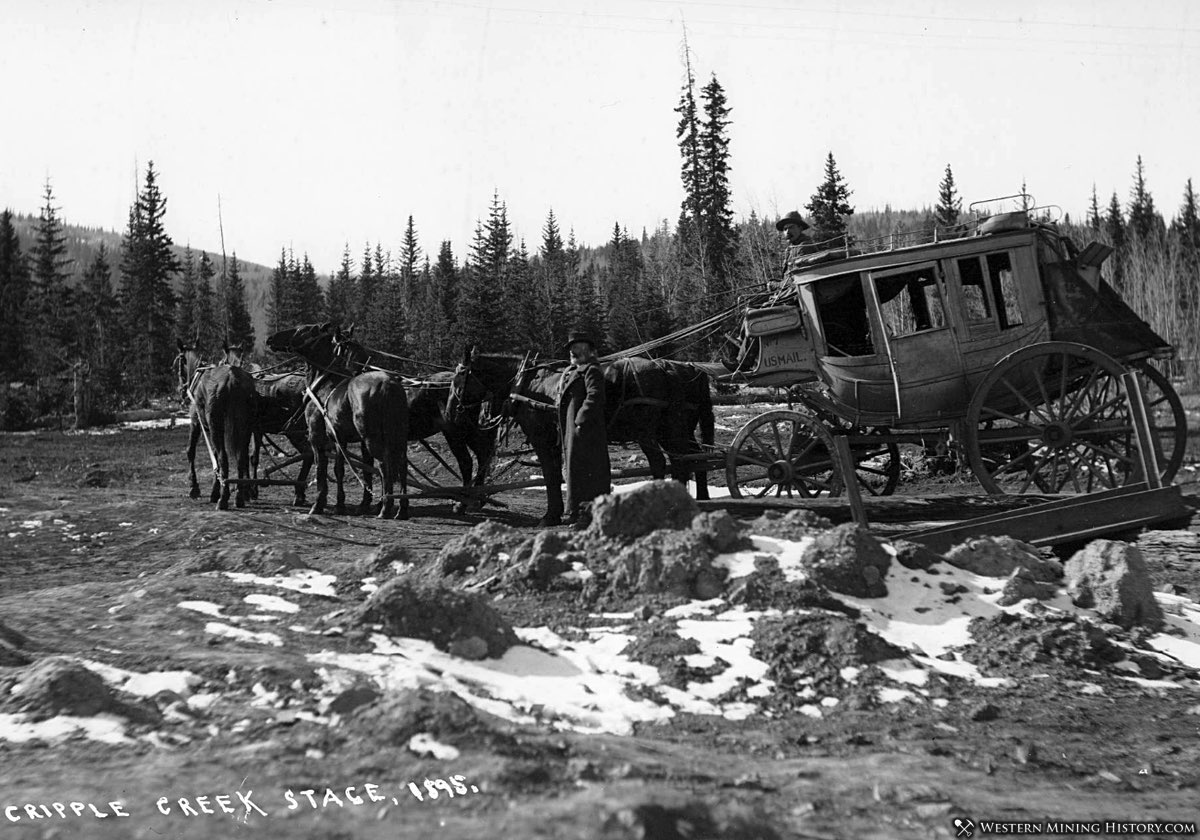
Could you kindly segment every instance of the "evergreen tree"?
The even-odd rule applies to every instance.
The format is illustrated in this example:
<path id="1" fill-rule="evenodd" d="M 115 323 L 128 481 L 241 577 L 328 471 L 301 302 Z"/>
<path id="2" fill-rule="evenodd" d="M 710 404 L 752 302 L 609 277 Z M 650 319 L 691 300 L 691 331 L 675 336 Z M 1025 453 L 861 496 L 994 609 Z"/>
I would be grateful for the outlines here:
<path id="1" fill-rule="evenodd" d="M 122 279 L 120 295 L 124 324 L 125 348 L 127 352 L 127 379 L 130 394 L 139 401 L 171 389 L 174 377 L 171 362 L 175 355 L 174 316 L 175 298 L 170 279 L 181 268 L 172 248 L 173 244 L 163 225 L 167 202 L 157 185 L 157 176 L 150 161 L 143 186 L 130 210 L 128 228 L 122 242 L 120 269 Z"/>
<path id="2" fill-rule="evenodd" d="M 729 139 L 727 135 L 730 110 L 723 89 L 714 74 L 701 93 L 704 111 L 704 123 L 701 130 L 700 144 L 702 151 L 702 226 L 706 264 L 710 273 L 706 290 L 709 311 L 721 310 L 731 303 L 732 279 L 737 249 L 729 182 Z"/>
<path id="3" fill-rule="evenodd" d="M 1093 189 L 1090 202 L 1087 220 L 1087 226 L 1094 231 L 1100 231 L 1103 223 L 1098 203 L 1098 198 L 1095 184 L 1093 184 Z"/>
<path id="4" fill-rule="evenodd" d="M 474 343 L 490 352 L 510 348 L 509 313 L 504 311 L 503 304 L 508 278 L 508 258 L 512 240 L 505 206 L 495 192 L 487 223 L 477 223 L 469 261 L 464 271 L 456 304 L 458 333 L 464 341 Z"/>
<path id="5" fill-rule="evenodd" d="M 939 184 L 938 202 L 935 208 L 935 225 L 942 230 L 952 228 L 957 225 L 962 209 L 962 202 L 957 193 L 954 178 L 950 164 L 947 164 L 943 178 Z"/>
<path id="6" fill-rule="evenodd" d="M 240 274 L 239 262 L 235 250 L 231 255 L 228 272 L 223 279 L 223 292 L 222 297 L 226 305 L 224 316 L 225 334 L 223 340 L 232 346 L 241 346 L 253 349 L 255 345 L 255 332 L 247 304 L 245 287 Z"/>
<path id="7" fill-rule="evenodd" d="M 846 217 L 853 214 L 854 210 L 848 201 L 852 193 L 845 184 L 837 168 L 832 152 L 828 152 L 825 168 L 825 180 L 819 187 L 805 207 L 810 213 L 813 220 L 813 239 L 818 243 L 844 236 L 848 230 Z M 841 242 L 830 243 L 831 247 L 838 247 Z"/>
<path id="8" fill-rule="evenodd" d="M 416 358 L 438 364 L 447 364 L 454 356 L 444 309 L 438 295 L 432 267 L 427 256 L 422 267 L 413 280 L 411 309 L 412 343 L 410 350 Z"/>
<path id="9" fill-rule="evenodd" d="M 353 308 L 356 296 L 355 279 L 352 272 L 352 264 L 348 242 L 344 247 L 341 264 L 335 276 L 331 279 L 325 301 L 324 319 L 340 324 L 348 323 L 353 318 Z"/>
<path id="10" fill-rule="evenodd" d="M 573 319 L 569 275 L 565 248 L 554 212 L 550 209 L 542 231 L 542 241 L 539 254 L 539 270 L 542 276 L 542 284 L 549 298 L 549 334 L 547 352 L 552 354 L 566 342 Z"/>
<path id="11" fill-rule="evenodd" d="M 1174 227 L 1179 236 L 1186 252 L 1194 256 L 1200 251 L 1200 218 L 1198 218 L 1196 197 L 1190 177 L 1186 183 L 1183 199 Z"/>
<path id="12" fill-rule="evenodd" d="M 215 276 L 215 269 L 207 252 L 201 251 L 197 274 L 195 308 L 192 320 L 196 350 L 206 357 L 215 352 L 221 342 L 218 314 L 213 283 Z M 219 319 L 223 322 L 223 313 Z"/>
<path id="13" fill-rule="evenodd" d="M 108 412 L 116 409 L 119 403 L 121 371 L 119 345 L 119 332 L 120 314 L 112 283 L 111 272 L 106 249 L 102 244 L 82 277 L 80 290 L 79 353 L 90 371 L 90 381 L 94 395 L 92 411 Z M 189 247 L 186 255 L 188 260 L 193 260 Z"/>
<path id="14" fill-rule="evenodd" d="M 376 304 L 383 278 L 376 276 L 373 270 L 373 263 L 370 242 L 365 245 L 361 261 L 360 275 L 357 284 L 357 296 L 354 309 L 353 323 L 363 325 L 364 329 Z"/>
<path id="15" fill-rule="evenodd" d="M 1143 242 L 1149 241 L 1150 237 L 1159 234 L 1159 222 L 1152 197 L 1146 187 L 1142 160 L 1139 154 L 1137 160 L 1128 219 L 1128 230 L 1133 237 Z"/>
<path id="16" fill-rule="evenodd" d="M 375 348 L 391 354 L 400 355 L 407 353 L 407 338 L 406 334 L 407 316 L 405 310 L 403 290 L 399 276 L 393 269 L 390 253 L 385 253 L 381 244 L 376 244 L 373 255 L 373 276 L 377 285 L 375 304 L 366 312 L 362 327 L 362 341 Z"/>
<path id="17" fill-rule="evenodd" d="M 413 216 L 409 214 L 399 256 L 399 272 L 402 288 L 404 301 L 406 309 L 410 305 L 413 293 L 412 288 L 418 266 L 422 256 L 414 224 Z"/>
<path id="18" fill-rule="evenodd" d="M 73 261 L 67 255 L 66 237 L 63 224 L 54 205 L 51 185 L 47 179 L 44 195 L 45 200 L 35 227 L 34 245 L 31 254 L 33 281 L 33 308 L 37 338 L 31 345 L 33 364 L 39 376 L 46 377 L 62 372 L 73 361 L 75 338 L 75 311 L 74 292 L 69 285 Z"/>
<path id="19" fill-rule="evenodd" d="M 295 298 L 295 316 L 298 323 L 312 323 L 319 319 L 324 309 L 324 295 L 317 277 L 315 269 L 306 252 L 302 257 L 299 267 Z"/>
<path id="20" fill-rule="evenodd" d="M 197 277 L 195 259 L 189 244 L 185 249 L 181 270 L 181 281 L 177 302 L 175 322 L 175 333 L 178 338 L 185 342 L 195 342 L 195 320 L 197 297 Z"/>
<path id="21" fill-rule="evenodd" d="M 536 280 L 527 247 L 523 239 L 509 256 L 506 274 L 505 301 L 504 306 L 509 315 L 509 335 L 506 349 L 517 353 L 533 350 L 543 353 L 549 351 L 551 341 L 548 326 L 550 314 L 550 302 L 546 287 Z"/>
<path id="22" fill-rule="evenodd" d="M 298 323 L 295 319 L 289 303 L 290 277 L 294 260 L 290 260 L 286 249 L 281 249 L 279 261 L 273 270 L 268 290 L 267 311 L 267 325 L 268 335 L 293 327 Z"/>
<path id="23" fill-rule="evenodd" d="M 31 306 L 31 281 L 28 262 L 21 249 L 11 210 L 5 209 L 0 215 L 0 323 L 3 327 L 0 331 L 0 387 L 6 387 L 9 381 L 23 378 L 28 373 L 29 343 L 34 339 Z"/>
<path id="24" fill-rule="evenodd" d="M 1105 222 L 1105 231 L 1115 252 L 1112 259 L 1109 263 L 1112 283 L 1119 292 L 1122 288 L 1124 281 L 1124 265 L 1126 246 L 1126 227 L 1119 198 L 1115 191 L 1111 197 Z"/>
<path id="25" fill-rule="evenodd" d="M 434 293 L 442 308 L 444 316 L 448 324 L 454 323 L 459 282 L 459 272 L 450 241 L 443 240 L 440 247 L 436 263 L 433 269 L 433 281 Z"/>
<path id="26" fill-rule="evenodd" d="M 619 224 L 614 223 L 613 237 L 608 244 L 610 254 L 609 265 L 601 276 L 608 303 L 606 341 L 610 350 L 629 348 L 644 341 L 639 329 L 637 307 L 643 267 L 640 252 L 636 242 L 631 241 Z"/>

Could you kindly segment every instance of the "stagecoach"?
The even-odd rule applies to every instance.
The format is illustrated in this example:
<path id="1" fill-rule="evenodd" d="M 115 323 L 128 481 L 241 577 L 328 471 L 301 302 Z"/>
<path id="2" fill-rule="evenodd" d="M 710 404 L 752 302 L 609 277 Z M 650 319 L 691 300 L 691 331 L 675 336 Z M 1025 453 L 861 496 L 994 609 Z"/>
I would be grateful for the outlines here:
<path id="1" fill-rule="evenodd" d="M 900 476 L 900 445 L 913 444 L 964 455 L 980 484 L 991 493 L 1088 493 L 1142 481 L 1151 469 L 1168 482 L 1182 462 L 1186 440 L 1186 414 L 1168 378 L 1154 364 L 1171 358 L 1175 350 L 1128 307 L 1099 273 L 1111 249 L 1097 242 L 1079 250 L 1040 207 L 981 215 L 980 206 L 994 206 L 995 199 L 971 207 L 974 220 L 951 231 L 890 237 L 871 242 L 838 242 L 816 253 L 790 252 L 783 287 L 750 302 L 744 315 L 742 353 L 727 381 L 788 387 L 795 409 L 770 411 L 752 419 L 736 433 L 726 457 L 727 483 L 732 496 L 812 496 L 839 493 L 844 483 L 833 456 L 836 436 L 847 438 L 860 488 L 875 495 L 892 493 Z M 1029 208 L 1028 196 L 1004 197 Z M 1150 445 L 1137 446 L 1139 424 Z"/>

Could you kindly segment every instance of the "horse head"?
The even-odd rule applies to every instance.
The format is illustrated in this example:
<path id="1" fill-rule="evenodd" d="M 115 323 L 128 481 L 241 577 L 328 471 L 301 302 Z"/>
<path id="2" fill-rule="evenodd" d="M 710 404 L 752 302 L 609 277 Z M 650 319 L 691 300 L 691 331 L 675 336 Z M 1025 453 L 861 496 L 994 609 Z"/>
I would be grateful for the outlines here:
<path id="1" fill-rule="evenodd" d="M 173 361 L 172 366 L 176 374 L 178 387 L 178 399 L 181 405 L 185 408 L 189 405 L 191 397 L 190 392 L 192 382 L 197 372 L 203 365 L 203 360 L 195 347 L 185 346 L 182 340 L 177 339 L 177 346 L 178 352 Z"/>
<path id="2" fill-rule="evenodd" d="M 267 345 L 271 350 L 296 354 L 302 357 L 311 364 L 320 368 L 328 368 L 334 360 L 333 344 L 337 326 L 329 322 L 319 324 L 307 324 L 274 333 L 267 340 Z"/>
<path id="3" fill-rule="evenodd" d="M 355 373 L 362 373 L 369 368 L 371 360 L 370 350 L 350 338 L 354 329 L 354 324 L 344 331 L 335 325 L 332 340 L 333 358 L 336 363 Z"/>

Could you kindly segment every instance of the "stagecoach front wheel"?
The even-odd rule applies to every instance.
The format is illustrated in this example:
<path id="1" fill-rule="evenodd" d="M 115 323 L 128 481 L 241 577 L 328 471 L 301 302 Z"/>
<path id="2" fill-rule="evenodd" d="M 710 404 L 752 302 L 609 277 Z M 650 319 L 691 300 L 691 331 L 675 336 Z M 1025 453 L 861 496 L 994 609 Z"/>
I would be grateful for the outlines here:
<path id="1" fill-rule="evenodd" d="M 976 389 L 966 415 L 966 449 L 973 471 L 981 484 L 989 493 L 1087 493 L 1105 490 L 1141 480 L 1141 461 L 1122 379 L 1125 369 L 1120 363 L 1093 347 L 1065 342 L 1044 342 L 1014 352 L 997 363 Z M 1179 464 L 1172 465 L 1180 432 L 1186 436 L 1181 407 L 1177 416 L 1168 393 L 1175 393 L 1161 376 L 1143 372 L 1142 383 L 1151 385 L 1144 391 L 1161 472 L 1168 481 Z"/>
<path id="2" fill-rule="evenodd" d="M 775 410 L 763 414 L 749 421 L 736 435 L 727 454 L 726 469 L 727 485 L 731 496 L 737 498 L 810 498 L 835 495 L 843 489 L 842 477 L 833 460 L 834 442 L 830 432 L 815 418 L 795 411 Z"/>
<path id="3" fill-rule="evenodd" d="M 888 496 L 894 493 L 900 478 L 901 465 L 898 445 L 894 441 L 889 439 L 889 429 L 879 427 L 868 430 L 856 430 L 851 432 L 852 438 L 851 451 L 855 464 L 856 477 L 862 494 L 872 496 Z"/>

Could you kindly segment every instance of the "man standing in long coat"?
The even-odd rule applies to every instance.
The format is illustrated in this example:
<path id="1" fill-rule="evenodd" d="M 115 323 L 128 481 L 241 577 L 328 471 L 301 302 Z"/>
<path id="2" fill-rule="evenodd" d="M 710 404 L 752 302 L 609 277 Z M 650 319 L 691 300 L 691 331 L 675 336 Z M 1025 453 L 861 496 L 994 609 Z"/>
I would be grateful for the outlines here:
<path id="1" fill-rule="evenodd" d="M 568 514 L 567 524 L 576 526 L 585 525 L 588 505 L 595 497 L 611 492 L 611 471 L 608 454 L 605 420 L 605 380 L 599 364 L 594 343 L 590 337 L 581 333 L 572 333 L 567 343 L 571 364 L 563 373 L 560 383 L 557 405 L 560 437 L 562 441 L 564 478 L 566 486 L 565 508 Z"/>

